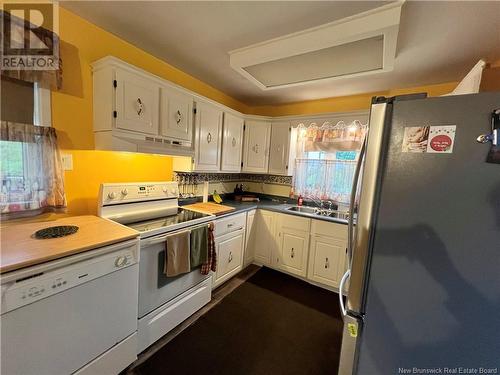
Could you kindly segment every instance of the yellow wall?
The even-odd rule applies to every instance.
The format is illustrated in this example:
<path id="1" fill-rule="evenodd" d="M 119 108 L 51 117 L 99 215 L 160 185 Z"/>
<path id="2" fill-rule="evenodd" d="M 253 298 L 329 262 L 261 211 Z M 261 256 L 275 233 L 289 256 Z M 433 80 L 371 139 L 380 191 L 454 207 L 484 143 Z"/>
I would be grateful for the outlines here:
<path id="1" fill-rule="evenodd" d="M 331 112 L 340 112 L 357 110 L 370 108 L 372 96 L 391 96 L 414 93 L 426 92 L 431 96 L 439 96 L 450 92 L 456 87 L 457 82 L 446 83 L 433 85 L 399 89 L 393 89 L 384 91 L 357 95 L 322 99 L 283 104 L 281 105 L 252 107 L 250 110 L 252 114 L 257 114 L 269 116 L 277 116 L 296 115 L 311 114 Z"/>
<path id="2" fill-rule="evenodd" d="M 172 158 L 167 156 L 119 152 L 84 150 L 70 151 L 73 155 L 75 168 L 71 171 L 65 171 L 65 190 L 68 203 L 68 214 L 74 215 L 85 214 L 96 214 L 97 208 L 97 198 L 101 182 L 126 182 L 139 181 L 143 182 L 152 181 L 167 181 L 172 179 Z"/>
<path id="3" fill-rule="evenodd" d="M 214 100 L 240 111 L 248 111 L 246 106 L 227 95 L 141 50 L 60 7 L 60 21 L 61 55 L 63 59 L 63 89 L 52 93 L 52 114 L 53 126 L 57 129 L 58 141 L 63 153 L 73 155 L 73 171 L 65 171 L 65 186 L 68 205 L 68 214 L 76 215 L 96 212 L 96 199 L 100 183 L 106 182 L 155 181 L 172 180 L 172 158 L 168 156 L 93 151 L 94 143 L 92 124 L 92 87 L 91 62 L 108 55 L 112 55 Z"/>
<path id="4" fill-rule="evenodd" d="M 369 108 L 371 97 L 375 95 L 393 95 L 412 92 L 429 91 L 431 95 L 438 95 L 451 91 L 457 83 L 452 83 L 344 97 L 332 98 L 273 106 L 250 107 L 195 78 L 158 59 L 60 7 L 60 21 L 61 55 L 63 59 L 63 89 L 52 93 L 52 113 L 53 125 L 56 129 L 62 153 L 70 153 L 73 157 L 73 171 L 65 171 L 65 185 L 68 204 L 68 213 L 74 215 L 96 212 L 96 198 L 100 182 L 156 181 L 172 179 L 172 157 L 166 156 L 94 151 L 94 143 L 92 127 L 92 79 L 90 63 L 102 57 L 112 55 L 141 68 L 230 107 L 243 113 L 276 116 L 341 111 Z"/>

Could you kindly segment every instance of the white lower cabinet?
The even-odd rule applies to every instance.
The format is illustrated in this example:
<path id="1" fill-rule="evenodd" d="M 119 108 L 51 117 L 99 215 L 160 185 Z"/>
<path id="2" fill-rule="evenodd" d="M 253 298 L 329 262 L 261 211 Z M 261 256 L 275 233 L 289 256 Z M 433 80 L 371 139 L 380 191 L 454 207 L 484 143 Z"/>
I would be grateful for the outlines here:
<path id="1" fill-rule="evenodd" d="M 333 287 L 338 288 L 341 279 L 346 269 L 347 230 L 347 226 L 342 224 L 330 223 L 317 220 L 313 220 L 311 228 L 311 242 L 307 277 L 312 281 Z"/>
<path id="2" fill-rule="evenodd" d="M 247 213 L 246 222 L 246 235 L 245 240 L 244 261 L 243 263 L 245 267 L 254 261 L 254 246 L 249 246 L 249 244 L 253 244 L 255 242 L 256 234 L 256 227 L 254 225 L 256 210 L 252 210 Z"/>
<path id="3" fill-rule="evenodd" d="M 238 214 L 220 219 L 216 221 L 215 241 L 217 250 L 217 271 L 214 277 L 214 288 L 236 274 L 244 267 L 253 262 L 259 265 L 267 266 L 310 281 L 321 286 L 334 289 L 338 289 L 340 281 L 346 269 L 347 225 L 323 220 L 318 220 L 260 209 L 256 209 L 244 214 Z"/>
<path id="4" fill-rule="evenodd" d="M 307 264 L 309 248 L 310 219 L 284 214 L 277 214 L 277 228 L 278 250 L 276 256 L 276 267 L 283 270 L 296 275 L 305 277 L 307 273 Z"/>
<path id="5" fill-rule="evenodd" d="M 276 214 L 272 212 L 259 209 L 256 212 L 253 224 L 255 228 L 255 237 L 253 241 L 249 246 L 253 247 L 252 251 L 254 256 L 254 261 L 259 264 L 270 266 L 272 265 L 272 258 L 276 250 L 276 244 L 277 242 L 275 234 L 275 220 Z"/>
<path id="6" fill-rule="evenodd" d="M 217 268 L 213 280 L 213 287 L 215 288 L 235 275 L 243 269 L 243 261 L 245 242 L 246 213 L 240 213 L 240 214 L 232 215 L 216 220 L 215 225 L 215 242 L 217 262 Z"/>
<path id="7" fill-rule="evenodd" d="M 242 268 L 243 255 L 244 237 L 244 229 L 239 230 L 239 231 L 225 235 L 216 241 L 217 261 L 217 269 L 215 277 L 214 286 L 215 287 L 219 285 L 239 272 Z"/>

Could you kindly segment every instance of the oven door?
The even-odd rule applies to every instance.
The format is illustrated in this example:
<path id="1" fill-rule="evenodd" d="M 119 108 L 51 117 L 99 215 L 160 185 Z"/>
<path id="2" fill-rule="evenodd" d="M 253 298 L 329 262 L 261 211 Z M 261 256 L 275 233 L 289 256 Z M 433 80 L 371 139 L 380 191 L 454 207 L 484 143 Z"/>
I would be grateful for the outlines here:
<path id="1" fill-rule="evenodd" d="M 202 275 L 200 272 L 200 267 L 194 269 L 189 273 L 173 277 L 168 277 L 163 273 L 165 258 L 165 244 L 167 235 L 176 233 L 175 231 L 170 233 L 141 240 L 139 284 L 139 301 L 138 318 L 141 318 L 152 311 L 189 289 L 212 276 L 210 275 Z M 182 231 L 187 230 L 185 227 Z M 207 226 L 207 223 L 202 224 Z"/>

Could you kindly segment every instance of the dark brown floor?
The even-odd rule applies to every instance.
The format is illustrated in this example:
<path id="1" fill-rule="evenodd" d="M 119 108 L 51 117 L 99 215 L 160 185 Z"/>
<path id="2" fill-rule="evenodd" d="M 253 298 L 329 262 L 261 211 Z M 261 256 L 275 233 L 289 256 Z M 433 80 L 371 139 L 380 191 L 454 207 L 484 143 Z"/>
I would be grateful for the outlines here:
<path id="1" fill-rule="evenodd" d="M 156 349 L 154 353 L 145 358 L 144 353 L 136 364 L 129 370 L 129 374 L 147 375 L 173 373 L 177 375 L 188 374 L 277 375 L 282 374 L 335 374 L 338 366 L 342 331 L 342 322 L 335 293 L 327 291 L 271 269 L 262 268 L 192 324 L 186 328 L 169 342 Z"/>

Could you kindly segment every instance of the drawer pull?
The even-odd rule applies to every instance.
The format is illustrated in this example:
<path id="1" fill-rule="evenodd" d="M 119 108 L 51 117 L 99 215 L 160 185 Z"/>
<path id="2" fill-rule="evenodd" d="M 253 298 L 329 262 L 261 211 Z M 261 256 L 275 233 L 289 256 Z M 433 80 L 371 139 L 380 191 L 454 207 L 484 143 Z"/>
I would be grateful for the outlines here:
<path id="1" fill-rule="evenodd" d="M 227 228 L 231 228 L 234 224 L 235 223 L 229 223 L 231 224 L 227 224 Z"/>
<path id="2" fill-rule="evenodd" d="M 294 258 L 295 254 L 294 249 L 292 246 L 291 253 L 291 258 Z"/>
<path id="3" fill-rule="evenodd" d="M 233 259 L 233 257 L 232 252 L 229 253 L 228 263 L 231 263 Z"/>
<path id="4" fill-rule="evenodd" d="M 327 257 L 325 261 L 325 267 L 324 265 L 325 269 L 328 269 L 330 267 L 329 260 Z"/>

